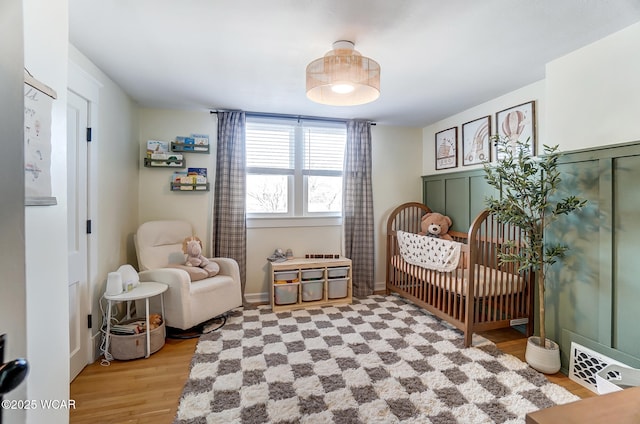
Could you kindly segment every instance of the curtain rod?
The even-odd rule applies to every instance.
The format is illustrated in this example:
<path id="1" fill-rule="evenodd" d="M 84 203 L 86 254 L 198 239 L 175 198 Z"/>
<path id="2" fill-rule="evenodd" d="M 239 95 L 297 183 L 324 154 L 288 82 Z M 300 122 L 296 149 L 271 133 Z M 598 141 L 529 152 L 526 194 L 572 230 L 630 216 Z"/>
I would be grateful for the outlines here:
<path id="1" fill-rule="evenodd" d="M 258 117 L 277 118 L 294 119 L 299 121 L 302 120 L 312 120 L 319 121 L 336 122 L 347 123 L 350 119 L 334 118 L 323 117 L 313 116 L 299 115 L 281 114 L 274 113 L 252 112 L 245 112 L 245 116 Z M 220 109 L 218 110 L 210 110 L 210 114 L 216 114 L 219 112 L 224 112 L 239 111 L 241 110 L 230 110 Z M 376 125 L 376 123 L 371 121 L 364 120 L 370 122 L 371 125 Z"/>

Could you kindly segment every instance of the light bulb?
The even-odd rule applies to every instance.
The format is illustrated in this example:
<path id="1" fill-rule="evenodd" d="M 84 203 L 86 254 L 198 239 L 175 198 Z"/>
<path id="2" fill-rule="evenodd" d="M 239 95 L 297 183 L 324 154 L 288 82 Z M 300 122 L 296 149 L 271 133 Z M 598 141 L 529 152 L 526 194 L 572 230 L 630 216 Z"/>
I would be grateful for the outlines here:
<path id="1" fill-rule="evenodd" d="M 332 91 L 339 94 L 347 94 L 352 92 L 355 88 L 354 86 L 348 83 L 338 83 L 332 85 L 331 88 Z"/>

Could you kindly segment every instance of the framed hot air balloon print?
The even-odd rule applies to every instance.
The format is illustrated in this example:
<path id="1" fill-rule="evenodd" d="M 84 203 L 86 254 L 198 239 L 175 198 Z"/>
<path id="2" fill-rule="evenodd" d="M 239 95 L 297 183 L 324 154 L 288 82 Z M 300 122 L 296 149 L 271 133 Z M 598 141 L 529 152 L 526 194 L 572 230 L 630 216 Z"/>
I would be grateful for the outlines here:
<path id="1" fill-rule="evenodd" d="M 531 101 L 496 113 L 496 117 L 497 135 L 508 140 L 516 147 L 516 141 L 528 144 L 529 151 L 532 155 L 536 156 L 535 143 L 535 132 L 536 128 L 535 113 L 535 102 Z M 499 158 L 496 153 L 496 158 L 501 159 Z"/>
<path id="2" fill-rule="evenodd" d="M 457 167 L 457 127 L 453 127 L 439 132 L 435 134 L 436 160 L 436 170 L 451 168 Z"/>
<path id="3" fill-rule="evenodd" d="M 462 125 L 462 138 L 463 160 L 463 166 L 479 164 L 490 160 L 491 144 L 490 145 L 491 123 L 491 116 L 486 116 L 466 123 Z"/>

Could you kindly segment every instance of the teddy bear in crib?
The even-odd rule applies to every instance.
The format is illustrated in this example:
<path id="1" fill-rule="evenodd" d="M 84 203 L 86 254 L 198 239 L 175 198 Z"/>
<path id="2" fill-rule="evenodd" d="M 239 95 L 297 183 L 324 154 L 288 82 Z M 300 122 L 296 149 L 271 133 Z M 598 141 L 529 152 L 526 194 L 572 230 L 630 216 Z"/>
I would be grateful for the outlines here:
<path id="1" fill-rule="evenodd" d="M 448 232 L 452 224 L 452 220 L 448 216 L 435 212 L 431 212 L 424 215 L 421 220 L 421 230 L 420 235 L 425 235 L 430 237 L 434 237 L 446 240 L 453 240 L 451 236 Z"/>

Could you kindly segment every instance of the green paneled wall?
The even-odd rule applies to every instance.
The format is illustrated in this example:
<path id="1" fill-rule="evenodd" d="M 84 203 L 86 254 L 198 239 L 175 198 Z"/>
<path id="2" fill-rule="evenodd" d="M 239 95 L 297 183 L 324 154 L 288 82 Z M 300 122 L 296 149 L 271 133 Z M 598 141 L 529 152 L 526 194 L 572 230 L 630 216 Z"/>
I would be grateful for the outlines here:
<path id="1" fill-rule="evenodd" d="M 612 346 L 622 351 L 633 355 L 640 354 L 640 265 L 640 248 L 640 179 L 640 156 L 618 157 L 613 164 L 613 196 L 617 207 L 613 210 L 613 225 L 614 251 L 613 270 L 617 280 L 614 287 L 613 308 L 613 322 L 614 326 Z"/>
<path id="2" fill-rule="evenodd" d="M 429 207 L 435 212 L 439 212 L 445 209 L 445 180 L 435 180 L 433 181 L 424 181 L 423 184 L 424 189 L 423 198 L 426 198 L 427 192 L 429 193 L 429 197 L 430 203 L 428 203 Z"/>
<path id="3" fill-rule="evenodd" d="M 451 218 L 453 223 L 453 229 L 459 230 L 459 228 L 466 232 L 469 226 L 469 203 L 468 199 L 462 196 L 447 196 L 445 198 L 445 205 L 444 209 L 446 213 L 442 212 L 443 213 Z M 469 193 L 469 183 L 468 178 L 450 178 L 445 181 L 445 193 Z"/>
<path id="4" fill-rule="evenodd" d="M 610 281 L 600 281 L 601 266 L 605 267 L 605 275 L 610 274 L 610 261 L 600 262 L 600 195 L 599 184 L 600 172 L 597 159 L 565 163 L 560 166 L 562 174 L 562 186 L 558 194 L 559 198 L 574 194 L 588 200 L 586 207 L 581 211 L 569 216 L 562 217 L 552 225 L 546 235 L 548 242 L 560 243 L 570 247 L 564 260 L 557 263 L 549 270 L 547 277 L 546 311 L 548 336 L 560 341 L 561 329 L 565 328 L 593 340 L 600 341 L 610 339 L 610 324 L 599 328 L 600 320 L 610 320 L 610 300 L 599 302 L 610 296 Z"/>
<path id="5" fill-rule="evenodd" d="M 497 190 L 490 186 L 489 186 L 484 178 L 484 172 L 482 175 L 472 176 L 469 177 L 470 192 L 469 194 L 470 210 L 468 227 L 471 224 L 472 220 L 486 208 L 486 199 L 498 196 Z"/>
<path id="6" fill-rule="evenodd" d="M 466 232 L 474 218 L 485 208 L 485 199 L 496 191 L 485 182 L 483 170 L 468 171 L 422 177 L 423 181 L 423 200 L 433 211 L 442 213 L 450 217 L 453 222 L 452 230 Z"/>
<path id="7" fill-rule="evenodd" d="M 575 194 L 588 200 L 587 206 L 577 214 L 561 218 L 548 230 L 547 239 L 567 244 L 570 248 L 566 258 L 552 267 L 548 274 L 546 301 L 547 335 L 561 344 L 563 364 L 566 368 L 569 358 L 571 341 L 588 343 L 590 348 L 609 356 L 613 355 L 635 367 L 640 359 L 640 331 L 638 327 L 638 311 L 640 307 L 640 194 L 640 142 L 566 153 L 561 160 L 562 186 L 558 195 L 563 197 L 569 194 Z M 469 171 L 440 173 L 423 177 L 423 202 L 434 210 L 450 216 L 455 230 L 466 231 L 470 223 L 486 205 L 486 198 L 496 193 L 486 182 L 482 168 Z"/>

